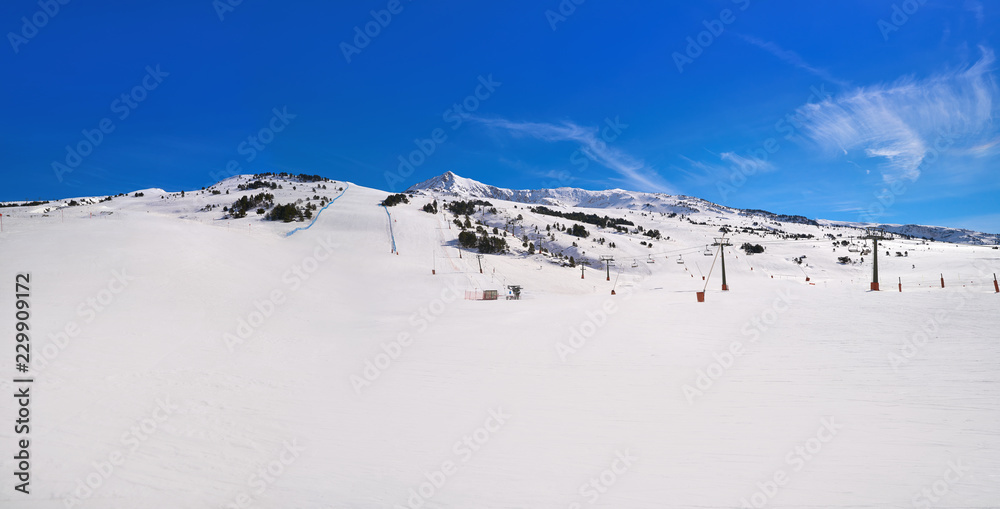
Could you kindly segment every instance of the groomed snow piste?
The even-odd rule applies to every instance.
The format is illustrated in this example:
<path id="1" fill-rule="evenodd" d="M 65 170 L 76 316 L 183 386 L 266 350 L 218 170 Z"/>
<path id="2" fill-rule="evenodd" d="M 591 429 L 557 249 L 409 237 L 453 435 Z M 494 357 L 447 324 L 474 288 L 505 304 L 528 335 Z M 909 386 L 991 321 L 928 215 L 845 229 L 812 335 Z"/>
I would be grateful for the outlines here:
<path id="1" fill-rule="evenodd" d="M 238 189 L 257 178 L 237 176 L 206 189 L 178 193 L 151 189 L 125 196 L 2 208 L 0 326 L 12 331 L 15 273 L 30 273 L 32 325 L 31 495 L 14 492 L 14 399 L 4 403 L 0 439 L 3 508 L 441 508 L 1000 507 L 1000 296 L 994 292 L 993 271 L 1000 271 L 1000 251 L 988 246 L 896 238 L 879 243 L 880 292 L 870 292 L 871 258 L 862 230 L 845 225 L 787 223 L 690 198 L 562 189 L 509 194 L 486 185 L 471 191 L 446 175 L 413 189 L 408 203 L 382 208 L 388 193 L 338 181 L 305 182 L 270 176 L 282 189 Z M 311 222 L 266 221 L 252 209 L 245 218 L 229 219 L 222 208 L 260 192 L 274 193 L 273 203 L 329 203 L 308 230 L 286 234 Z M 490 201 L 469 218 L 507 240 L 511 253 L 484 255 L 457 248 L 458 229 L 443 203 L 471 199 Z M 581 212 L 631 221 L 625 232 L 531 211 L 538 204 L 561 213 Z M 13 334 L 7 332 L 0 392 L 14 391 Z M 725 257 L 728 292 L 721 292 L 720 227 L 732 231 Z M 465 300 L 466 292 L 499 290 L 498 301 Z M 583 225 L 589 237 L 573 237 L 556 225 Z M 522 300 L 504 300 L 509 285 L 523 286 Z M 749 256 L 740 246 L 759 243 L 765 252 Z M 601 255 L 615 256 L 608 282 Z M 528 254 L 523 237 L 547 253 Z M 437 199 L 437 215 L 420 209 Z M 705 303 L 695 297 L 707 285 Z"/>

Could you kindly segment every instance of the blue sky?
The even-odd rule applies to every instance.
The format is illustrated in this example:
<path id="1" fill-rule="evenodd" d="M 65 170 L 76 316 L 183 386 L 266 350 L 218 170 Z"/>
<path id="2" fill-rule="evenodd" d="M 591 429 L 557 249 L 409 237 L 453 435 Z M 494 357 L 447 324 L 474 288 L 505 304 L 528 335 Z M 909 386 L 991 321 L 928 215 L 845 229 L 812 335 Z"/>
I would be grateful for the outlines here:
<path id="1" fill-rule="evenodd" d="M 447 171 L 504 187 L 621 188 L 692 195 L 731 206 L 833 219 L 948 225 L 1000 233 L 1000 130 L 994 120 L 998 96 L 995 68 L 1000 10 L 988 2 L 925 0 L 810 2 L 744 0 L 640 2 L 577 1 L 427 2 L 409 0 L 341 2 L 189 1 L 155 2 L 46 0 L 3 2 L 0 14 L 6 45 L 0 48 L 2 115 L 0 119 L 0 201 L 119 193 L 152 186 L 173 190 L 200 188 L 236 172 L 285 171 L 320 175 L 393 191 Z"/>

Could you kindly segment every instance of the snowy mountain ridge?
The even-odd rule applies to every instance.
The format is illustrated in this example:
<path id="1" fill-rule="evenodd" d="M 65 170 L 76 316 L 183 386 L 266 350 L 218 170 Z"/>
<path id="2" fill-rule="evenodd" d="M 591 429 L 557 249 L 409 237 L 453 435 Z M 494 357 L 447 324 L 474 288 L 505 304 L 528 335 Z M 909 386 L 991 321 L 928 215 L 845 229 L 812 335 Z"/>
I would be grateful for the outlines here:
<path id="1" fill-rule="evenodd" d="M 993 234 L 958 228 L 909 224 L 889 224 L 829 222 L 833 225 L 863 227 L 870 226 L 882 228 L 888 232 L 918 238 L 932 239 L 936 241 L 962 244 L 985 245 L 1000 245 L 1000 234 Z"/>
<path id="2" fill-rule="evenodd" d="M 630 191 L 619 189 L 595 191 L 566 187 L 551 189 L 515 190 L 489 185 L 449 172 L 412 186 L 405 192 L 434 192 L 465 197 L 475 197 L 549 206 L 615 209 L 626 209 L 638 211 L 686 214 L 701 212 L 713 212 L 726 213 L 735 210 L 697 198 L 692 197 Z"/>
<path id="3" fill-rule="evenodd" d="M 807 218 L 799 215 L 779 214 L 757 209 L 739 209 L 721 205 L 696 197 L 614 189 L 597 191 L 566 187 L 550 189 L 514 190 L 486 184 L 448 172 L 438 176 L 412 186 L 405 191 L 412 195 L 430 197 L 478 198 L 566 209 L 601 209 L 625 217 L 629 214 L 676 214 L 706 224 L 720 226 L 757 223 L 774 226 L 796 224 L 805 227 L 800 233 L 818 234 L 823 227 L 842 227 L 860 229 L 867 227 L 880 227 L 891 233 L 942 242 L 975 245 L 1000 245 L 1000 235 L 949 227 L 910 224 L 868 223 Z M 238 188 L 260 177 L 286 184 L 285 190 L 273 191 L 276 202 L 285 203 L 290 201 L 303 205 L 319 193 L 328 201 L 334 192 L 316 193 L 312 183 L 317 176 L 301 176 L 270 174 L 252 175 L 248 174 L 229 177 L 202 190 L 189 190 L 189 195 L 193 200 L 178 200 L 180 192 L 170 192 L 157 188 L 148 188 L 120 194 L 114 197 L 146 196 L 154 200 L 144 203 L 188 217 L 195 212 L 218 221 L 227 215 L 221 210 L 208 214 L 203 213 L 206 206 L 222 209 L 242 194 L 255 194 L 249 190 L 242 191 Z M 110 203 L 112 196 L 64 198 L 49 201 L 0 203 L 4 207 L 25 207 L 26 212 L 45 215 L 77 204 L 90 207 L 96 213 L 109 213 L 119 208 L 118 201 Z M 204 195 L 212 192 L 225 193 L 210 200 Z M 264 217 L 256 215 L 255 221 L 261 221 Z M 299 192 L 292 189 L 301 183 Z M 379 194 L 389 192 L 371 189 Z"/>
<path id="4" fill-rule="evenodd" d="M 726 217 L 744 216 L 748 217 L 761 216 L 774 221 L 815 226 L 823 225 L 861 228 L 870 227 L 882 228 L 891 233 L 945 242 L 984 245 L 1000 244 L 1000 235 L 949 227 L 908 224 L 867 223 L 814 219 L 796 215 L 777 214 L 757 209 L 738 209 L 721 205 L 696 197 L 641 192 L 616 189 L 597 191 L 566 187 L 550 189 L 514 190 L 486 184 L 449 172 L 416 184 L 407 189 L 406 193 L 443 194 L 456 197 L 494 199 L 537 205 L 607 209 L 624 209 L 636 211 L 686 214 L 705 213 Z"/>

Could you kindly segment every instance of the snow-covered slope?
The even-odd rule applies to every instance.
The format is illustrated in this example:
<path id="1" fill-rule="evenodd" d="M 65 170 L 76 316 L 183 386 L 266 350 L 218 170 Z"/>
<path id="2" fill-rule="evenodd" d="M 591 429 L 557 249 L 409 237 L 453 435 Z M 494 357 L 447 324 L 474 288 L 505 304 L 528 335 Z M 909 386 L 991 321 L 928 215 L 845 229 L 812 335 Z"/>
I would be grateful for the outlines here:
<path id="1" fill-rule="evenodd" d="M 0 250 L 5 283 L 0 294 L 0 327 L 13 332 L 15 273 L 30 273 L 31 373 L 14 372 L 14 335 L 5 338 L 8 355 L 0 366 L 0 393 L 15 394 L 15 377 L 32 375 L 30 496 L 14 491 L 15 400 L 8 396 L 0 414 L 0 468 L 9 475 L 0 492 L 3 509 L 235 507 L 277 508 L 661 507 L 992 507 L 1000 497 L 1000 370 L 1000 296 L 994 293 L 992 271 L 1000 272 L 1000 251 L 987 247 L 896 239 L 879 243 L 881 292 L 870 292 L 871 255 L 851 251 L 858 229 L 826 224 L 810 225 L 695 205 L 696 213 L 571 206 L 586 197 L 555 189 L 548 210 L 628 220 L 620 229 L 539 213 L 513 195 L 493 194 L 469 218 L 473 228 L 507 240 L 510 253 L 482 255 L 458 248 L 459 229 L 445 204 L 474 196 L 426 187 L 392 208 L 378 206 L 390 193 L 341 181 L 241 175 L 202 190 L 160 191 L 4 208 Z M 326 204 L 301 221 L 266 221 L 267 212 L 286 204 Z M 274 194 L 264 213 L 230 218 L 233 204 L 261 193 Z M 721 291 L 720 227 L 731 230 L 725 261 L 729 291 Z M 500 301 L 465 300 L 483 290 L 498 290 Z M 523 286 L 523 301 L 503 300 L 508 285 Z M 739 246 L 759 243 L 765 252 L 748 256 Z M 587 230 L 587 237 L 569 235 L 575 226 Z M 529 254 L 523 240 L 546 251 Z M 607 273 L 600 257 L 615 257 Z M 421 210 L 438 200 L 438 214 Z"/>

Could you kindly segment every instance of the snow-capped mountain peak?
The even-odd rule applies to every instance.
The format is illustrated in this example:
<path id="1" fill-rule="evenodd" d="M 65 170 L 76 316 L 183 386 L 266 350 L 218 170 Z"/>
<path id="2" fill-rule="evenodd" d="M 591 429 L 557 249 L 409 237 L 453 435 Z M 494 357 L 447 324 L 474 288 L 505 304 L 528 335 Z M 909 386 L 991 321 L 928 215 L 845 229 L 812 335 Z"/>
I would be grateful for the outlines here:
<path id="1" fill-rule="evenodd" d="M 730 212 L 732 209 L 699 199 L 685 196 L 675 196 L 659 193 L 649 193 L 616 189 L 598 191 L 567 187 L 550 189 L 514 190 L 486 184 L 460 176 L 450 171 L 412 186 L 405 191 L 410 193 L 441 194 L 459 197 L 472 197 L 502 200 L 522 203 L 561 207 L 575 207 L 613 209 L 627 209 L 641 211 L 686 214 L 702 211 L 709 212 Z"/>
<path id="2" fill-rule="evenodd" d="M 494 190 L 499 189 L 494 186 L 490 186 L 474 180 L 462 177 L 449 170 L 443 174 L 432 178 L 414 185 L 407 189 L 407 192 L 414 191 L 429 191 L 448 192 L 457 194 L 478 195 L 491 193 Z"/>

